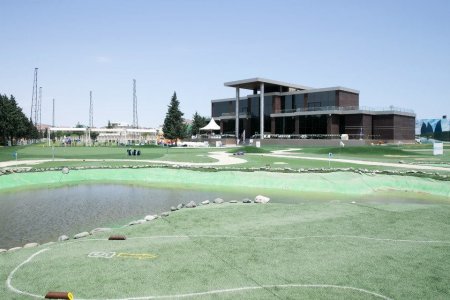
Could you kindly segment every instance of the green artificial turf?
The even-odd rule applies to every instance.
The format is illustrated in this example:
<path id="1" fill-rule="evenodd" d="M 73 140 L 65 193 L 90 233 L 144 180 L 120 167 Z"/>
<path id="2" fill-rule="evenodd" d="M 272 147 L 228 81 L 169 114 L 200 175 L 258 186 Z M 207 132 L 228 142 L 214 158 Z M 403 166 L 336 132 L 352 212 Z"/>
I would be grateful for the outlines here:
<path id="1" fill-rule="evenodd" d="M 143 168 L 139 169 L 106 169 L 72 170 L 66 175 L 59 171 L 17 173 L 4 176 L 0 176 L 0 191 L 9 191 L 21 189 L 29 189 L 45 187 L 54 187 L 72 184 L 89 183 L 89 184 L 100 183 L 134 184 L 146 186 L 177 188 L 198 188 L 215 190 L 234 189 L 243 189 L 259 191 L 294 193 L 318 193 L 332 195 L 339 198 L 351 196 L 369 195 L 380 192 L 386 192 L 421 193 L 426 196 L 450 197 L 450 186 L 447 181 L 440 181 L 431 179 L 407 176 L 389 175 L 366 175 L 347 172 L 315 173 L 284 173 L 257 171 L 253 172 L 226 171 L 220 172 L 205 172 L 180 169 L 158 168 Z"/>
<path id="2" fill-rule="evenodd" d="M 233 148 L 228 150 L 227 152 L 230 153 L 244 152 L 245 153 L 270 153 L 270 151 L 264 148 L 252 146 L 241 146 L 243 147 Z"/>
<path id="3" fill-rule="evenodd" d="M 260 204 L 212 204 L 193 209 L 185 209 L 172 213 L 169 217 L 114 231 L 113 233 L 127 235 L 127 241 L 105 241 L 111 233 L 102 233 L 80 241 L 64 242 L 0 254 L 0 278 L 4 281 L 17 266 L 39 250 L 47 249 L 17 270 L 11 281 L 15 289 L 42 296 L 49 290 L 72 291 L 76 298 L 99 299 L 177 295 L 213 291 L 209 295 L 187 297 L 197 299 L 311 299 L 380 299 L 375 296 L 354 289 L 361 289 L 393 299 L 448 299 L 450 295 L 450 240 L 448 236 L 450 211 L 450 205 L 412 204 L 351 204 L 347 202 L 332 203 Z M 91 258 L 87 255 L 93 251 L 156 255 L 154 259 L 112 258 Z M 1 285 L 0 299 L 28 299 Z M 239 288 L 244 289 L 218 293 L 214 291 Z"/>
<path id="4" fill-rule="evenodd" d="M 348 167 L 363 168 L 371 170 L 396 170 L 396 167 L 376 166 L 337 162 L 333 159 L 352 159 L 362 161 L 366 160 L 376 162 L 381 162 L 445 166 L 450 165 L 450 151 L 444 150 L 444 156 L 432 156 L 432 145 L 412 145 L 378 146 L 351 147 L 338 148 L 332 147 L 309 147 L 295 148 L 287 153 L 291 158 L 266 157 L 262 155 L 277 150 L 283 150 L 292 149 L 292 147 L 282 146 L 264 146 L 260 148 L 249 146 L 229 149 L 225 148 L 171 148 L 156 146 L 135 146 L 143 152 L 140 157 L 127 156 L 126 147 L 54 147 L 54 159 L 73 159 L 69 162 L 63 161 L 41 162 L 36 167 L 89 166 L 120 166 L 126 164 L 136 165 L 157 164 L 161 161 L 200 163 L 211 163 L 217 161 L 209 156 L 210 152 L 219 151 L 228 151 L 232 153 L 243 151 L 244 155 L 238 157 L 246 162 L 236 166 L 247 168 L 271 167 L 306 168 L 344 168 Z M 18 151 L 18 160 L 34 160 L 44 159 L 48 160 L 53 158 L 52 148 L 42 144 L 37 145 L 10 147 L 0 147 L 0 161 L 13 161 L 13 151 Z M 333 153 L 333 157 L 330 162 L 326 161 L 301 159 L 302 156 L 316 158 L 327 159 L 329 153 Z M 439 170 L 439 174 L 448 174 L 449 172 Z M 91 158 L 99 161 L 88 162 Z M 398 170 L 405 170 L 403 167 Z M 133 160 L 129 162 L 124 160 Z"/>
<path id="5" fill-rule="evenodd" d="M 83 160 L 87 159 L 106 160 L 106 163 L 96 162 L 91 162 L 91 165 L 118 165 L 113 162 L 108 163 L 107 160 L 133 160 L 137 162 L 145 160 L 153 160 L 183 162 L 201 162 L 205 163 L 217 161 L 207 156 L 209 152 L 218 150 L 206 148 L 202 149 L 184 148 L 170 148 L 158 146 L 112 147 L 54 147 L 54 149 L 43 144 L 38 145 L 7 147 L 0 148 L 0 161 L 9 161 L 13 160 L 13 154 L 16 150 L 18 154 L 18 160 L 54 159 L 69 159 L 80 160 L 77 162 L 71 162 L 71 165 L 77 165 L 82 166 L 87 164 Z M 39 165 L 43 167 L 64 166 L 66 162 L 46 162 Z M 128 156 L 126 150 L 129 148 L 136 149 L 141 151 L 141 156 Z"/>

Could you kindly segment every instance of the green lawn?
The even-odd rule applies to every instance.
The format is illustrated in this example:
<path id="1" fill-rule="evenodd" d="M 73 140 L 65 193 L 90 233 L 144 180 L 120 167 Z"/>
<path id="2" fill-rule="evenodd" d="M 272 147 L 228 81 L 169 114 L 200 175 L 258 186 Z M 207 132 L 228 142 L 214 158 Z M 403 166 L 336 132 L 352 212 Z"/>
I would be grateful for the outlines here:
<path id="1" fill-rule="evenodd" d="M 38 167 L 85 166 L 111 166 L 134 165 L 148 165 L 147 160 L 158 161 L 188 162 L 197 163 L 209 163 L 217 161 L 207 155 L 212 151 L 225 151 L 232 153 L 239 151 L 245 151 L 245 156 L 238 156 L 247 162 L 236 166 L 246 168 L 258 168 L 262 167 L 281 168 L 292 168 L 296 169 L 305 168 L 344 168 L 348 167 L 361 168 L 372 170 L 397 170 L 393 167 L 362 165 L 332 161 L 335 159 L 348 159 L 365 161 L 413 164 L 450 167 L 450 148 L 446 144 L 444 156 L 432 156 L 432 145 L 406 145 L 351 147 L 338 148 L 334 147 L 302 147 L 289 152 L 299 157 L 293 158 L 273 158 L 261 156 L 276 150 L 286 150 L 293 147 L 281 146 L 266 146 L 262 148 L 248 147 L 228 149 L 224 148 L 174 148 L 152 147 L 134 147 L 141 150 L 142 155 L 137 157 L 126 155 L 126 147 L 57 147 L 53 148 L 42 145 L 14 147 L 0 147 L 0 161 L 9 161 L 13 160 L 12 152 L 17 151 L 19 160 L 40 159 L 52 159 L 54 154 L 55 159 L 75 159 L 80 161 L 66 162 L 46 162 L 33 166 Z M 317 158 L 328 158 L 328 153 L 333 153 L 331 164 L 327 161 L 301 159 L 301 156 Z M 100 161 L 92 162 L 82 161 L 82 160 L 95 159 Z M 445 170 L 437 173 L 448 174 Z M 119 161 L 132 159 L 132 162 Z M 115 162 L 107 160 L 120 160 Z M 403 167 L 398 170 L 405 170 Z"/>
<path id="2" fill-rule="evenodd" d="M 43 144 L 37 145 L 10 147 L 4 147 L 0 148 L 0 161 L 14 160 L 12 155 L 16 150 L 18 154 L 18 160 L 49 159 L 77 159 L 81 160 L 86 159 L 118 159 L 134 160 L 137 162 L 141 160 L 162 160 L 186 162 L 212 162 L 216 160 L 207 157 L 208 152 L 214 151 L 216 149 L 199 149 L 177 148 L 149 147 L 131 147 L 141 151 L 141 156 L 128 156 L 126 151 L 127 147 L 54 147 L 54 149 Z M 55 163 L 48 165 L 55 166 Z M 60 166 L 65 164 L 58 163 Z M 80 165 L 84 165 L 81 161 Z"/>
<path id="3" fill-rule="evenodd" d="M 127 236 L 127 241 L 105 241 L 109 234 L 99 234 L 81 241 L 57 243 L 0 255 L 0 276 L 4 281 L 16 267 L 38 251 L 46 249 L 16 270 L 10 283 L 16 290 L 41 296 L 51 290 L 74 292 L 75 298 L 94 299 L 183 295 L 195 293 L 189 298 L 208 299 L 331 299 L 450 299 L 450 242 L 449 205 L 415 204 L 351 204 L 347 202 L 296 204 L 212 204 L 193 209 L 184 209 L 162 219 L 114 231 Z M 5 285 L 0 285 L 0 299 L 28 299 L 11 290 Z M 112 259 L 87 257 L 93 252 L 114 252 Z M 137 254 L 153 255 L 157 257 L 145 259 L 135 258 Z"/>
<path id="4" fill-rule="evenodd" d="M 329 154 L 327 153 L 333 153 L 334 157 L 338 158 L 353 159 L 377 161 L 390 162 L 395 162 L 402 161 L 406 163 L 431 162 L 439 162 L 450 163 L 450 147 L 445 147 L 444 155 L 440 156 L 433 156 L 432 145 L 412 145 L 390 146 L 382 146 L 374 145 L 376 146 L 354 147 L 345 147 L 341 148 L 337 147 L 306 147 L 298 150 L 297 153 L 301 153 L 307 155 L 313 155 L 324 156 Z"/>
<path id="5" fill-rule="evenodd" d="M 100 234 L 81 240 L 65 242 L 0 254 L 0 278 L 5 284 L 0 285 L 0 299 L 31 299 L 44 296 L 50 290 L 73 292 L 78 299 L 171 298 L 179 297 L 209 299 L 450 299 L 450 222 L 450 189 L 447 181 L 405 176 L 384 175 L 368 176 L 348 172 L 291 174 L 264 172 L 200 172 L 181 169 L 151 168 L 147 169 L 119 169 L 73 170 L 63 176 L 60 172 L 44 172 L 18 173 L 0 177 L 0 187 L 3 191 L 85 183 L 109 183 L 178 188 L 244 189 L 250 193 L 298 195 L 298 200 L 287 203 L 210 205 L 174 212 L 168 217 L 136 226 L 117 229 L 113 233 L 127 235 L 127 241 L 107 241 L 108 234 Z M 159 160 L 208 162 L 215 161 L 206 155 L 214 149 L 142 148 L 142 156 L 131 162 L 119 160 L 127 158 L 125 148 L 105 147 L 57 147 L 54 157 L 80 160 L 43 163 L 37 166 L 100 166 L 146 164 L 143 160 Z M 445 156 L 437 158 L 428 153 L 430 146 L 411 146 L 374 148 L 369 146 L 358 148 L 303 148 L 296 151 L 297 155 L 325 157 L 332 151 L 339 157 L 394 162 L 399 159 L 384 155 L 408 156 L 401 159 L 408 163 L 418 158 L 448 164 L 448 149 Z M 260 153 L 247 153 L 240 157 L 248 161 L 235 167 L 306 168 L 328 168 L 328 162 L 291 158 L 265 157 Z M 36 145 L 23 147 L 0 148 L 0 161 L 11 160 L 11 151 L 18 150 L 20 159 L 48 159 L 52 157 L 51 148 Z M 111 258 L 88 257 L 94 252 L 113 253 Z M 397 199 L 395 203 L 383 200 L 382 194 Z M 348 167 L 352 165 L 332 162 L 332 167 Z M 264 147 L 265 152 L 289 147 Z M 98 162 L 82 161 L 97 158 Z M 363 165 L 353 165 L 362 168 L 370 168 Z"/>

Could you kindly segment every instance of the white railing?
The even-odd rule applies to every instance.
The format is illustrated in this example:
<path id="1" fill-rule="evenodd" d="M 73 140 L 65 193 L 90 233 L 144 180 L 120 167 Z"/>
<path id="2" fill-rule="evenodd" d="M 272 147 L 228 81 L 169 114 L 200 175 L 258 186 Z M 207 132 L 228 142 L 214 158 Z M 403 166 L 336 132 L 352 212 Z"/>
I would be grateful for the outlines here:
<path id="1" fill-rule="evenodd" d="M 401 108 L 393 106 L 377 108 L 364 106 L 326 106 L 322 107 L 304 107 L 293 109 L 275 110 L 274 113 L 286 113 L 303 112 L 326 111 L 368 111 L 372 112 L 383 111 L 395 112 L 410 113 L 414 114 L 414 111 L 410 109 Z"/>

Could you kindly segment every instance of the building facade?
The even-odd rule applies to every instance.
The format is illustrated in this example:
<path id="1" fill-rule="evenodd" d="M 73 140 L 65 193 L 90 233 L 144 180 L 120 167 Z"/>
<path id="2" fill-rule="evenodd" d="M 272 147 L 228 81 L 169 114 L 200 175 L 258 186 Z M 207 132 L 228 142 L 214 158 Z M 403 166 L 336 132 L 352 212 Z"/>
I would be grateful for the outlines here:
<path id="1" fill-rule="evenodd" d="M 235 88 L 236 98 L 211 100 L 211 115 L 220 125 L 222 134 L 233 134 L 239 139 L 253 137 L 262 139 L 271 137 L 284 138 L 340 138 L 344 133 L 351 139 L 366 139 L 390 141 L 399 140 L 414 140 L 415 126 L 415 115 L 413 111 L 391 107 L 383 109 L 375 109 L 359 106 L 359 91 L 342 87 L 320 88 L 313 88 L 261 78 L 254 78 L 224 83 L 227 87 Z M 250 90 L 251 94 L 241 97 L 240 95 L 241 90 Z"/>

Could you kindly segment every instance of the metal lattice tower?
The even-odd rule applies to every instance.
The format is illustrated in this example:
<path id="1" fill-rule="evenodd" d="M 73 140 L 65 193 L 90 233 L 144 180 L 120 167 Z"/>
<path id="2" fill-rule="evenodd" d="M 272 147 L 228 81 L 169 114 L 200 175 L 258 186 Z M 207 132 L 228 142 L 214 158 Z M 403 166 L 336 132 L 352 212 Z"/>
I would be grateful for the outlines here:
<path id="1" fill-rule="evenodd" d="M 136 87 L 136 81 L 137 80 L 133 79 L 133 125 L 132 123 L 133 128 L 138 128 L 138 121 L 137 104 Z"/>
<path id="2" fill-rule="evenodd" d="M 38 93 L 37 84 L 38 68 L 35 68 L 34 73 L 33 89 L 32 96 L 31 111 L 30 115 L 30 119 L 33 125 L 37 126 L 37 117 Z"/>
<path id="3" fill-rule="evenodd" d="M 93 128 L 93 104 L 92 95 L 92 91 L 90 91 L 90 103 L 89 120 L 89 128 Z"/>
<path id="4" fill-rule="evenodd" d="M 37 107 L 37 122 L 38 130 L 41 131 L 42 129 L 41 117 L 42 99 L 42 87 L 39 87 L 39 95 Z"/>

